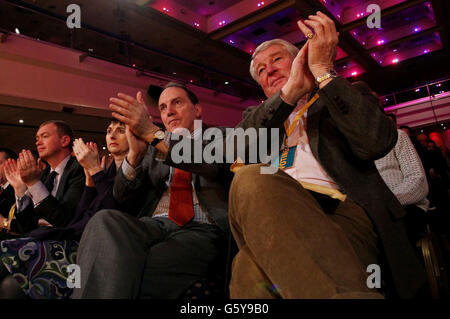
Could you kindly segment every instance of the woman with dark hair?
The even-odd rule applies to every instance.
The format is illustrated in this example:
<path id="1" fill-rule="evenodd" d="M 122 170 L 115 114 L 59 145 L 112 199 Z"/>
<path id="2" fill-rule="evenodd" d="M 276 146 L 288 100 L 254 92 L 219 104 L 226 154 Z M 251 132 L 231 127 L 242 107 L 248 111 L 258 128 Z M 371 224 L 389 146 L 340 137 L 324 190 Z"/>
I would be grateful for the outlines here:
<path id="1" fill-rule="evenodd" d="M 76 256 L 79 243 L 83 230 L 90 218 L 98 211 L 102 209 L 114 209 L 119 208 L 113 197 L 113 187 L 116 170 L 120 166 L 128 151 L 128 144 L 123 123 L 113 120 L 107 129 L 106 137 L 107 147 L 113 160 L 110 166 L 106 168 L 107 160 L 105 156 L 100 160 L 96 143 L 89 142 L 85 144 L 82 139 L 76 139 L 73 146 L 73 150 L 80 164 L 84 169 L 86 177 L 86 184 L 74 218 L 66 228 L 56 228 L 49 226 L 41 227 L 29 233 L 27 237 L 0 241 L 0 247 L 0 275 L 2 280 L 0 284 L 0 298 L 18 298 L 27 296 L 34 299 L 68 298 L 72 293 L 72 288 L 68 287 L 68 266 L 76 263 Z M 8 178 L 13 179 L 19 177 L 16 164 L 10 161 L 5 169 Z"/>

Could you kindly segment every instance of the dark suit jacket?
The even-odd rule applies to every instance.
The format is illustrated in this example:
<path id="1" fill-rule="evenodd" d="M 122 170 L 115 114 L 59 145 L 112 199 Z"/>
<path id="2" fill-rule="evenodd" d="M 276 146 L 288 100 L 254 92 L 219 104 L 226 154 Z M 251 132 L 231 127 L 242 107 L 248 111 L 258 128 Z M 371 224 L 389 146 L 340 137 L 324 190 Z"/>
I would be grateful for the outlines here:
<path id="1" fill-rule="evenodd" d="M 113 197 L 113 188 L 116 171 L 116 166 L 114 162 L 104 171 L 101 171 L 94 175 L 92 177 L 95 187 L 84 186 L 84 190 L 80 200 L 79 201 L 75 215 L 67 227 L 41 227 L 29 233 L 27 236 L 33 237 L 40 240 L 46 239 L 61 240 L 66 240 L 70 239 L 79 241 L 86 225 L 90 218 L 97 212 L 103 209 L 120 209 Z"/>
<path id="2" fill-rule="evenodd" d="M 11 231 L 18 233 L 26 233 L 38 227 L 38 220 L 41 218 L 45 219 L 55 227 L 63 227 L 67 226 L 74 216 L 77 206 L 82 194 L 85 177 L 83 169 L 77 161 L 75 157 L 71 157 L 66 166 L 60 180 L 56 196 L 48 195 L 39 205 L 34 208 L 32 204 L 25 208 L 23 211 L 16 213 L 16 219 L 11 222 Z M 46 167 L 41 177 L 41 181 L 44 182 L 50 172 L 50 167 Z"/>
<path id="3" fill-rule="evenodd" d="M 131 181 L 127 180 L 123 173 L 122 169 L 118 170 L 114 186 L 114 196 L 118 203 L 124 208 L 126 212 L 137 217 L 147 216 L 151 216 L 164 192 L 167 188 L 166 183 L 168 179 L 170 171 L 169 165 L 181 167 L 171 162 L 170 157 L 164 162 L 155 159 L 157 152 L 154 147 L 149 146 L 147 154 L 140 165 L 136 169 L 136 178 Z M 229 172 L 226 168 L 222 170 L 221 165 L 209 164 L 203 173 L 199 171 L 193 172 L 192 177 L 197 195 L 200 203 L 207 211 L 218 227 L 225 232 L 229 231 L 228 214 L 228 192 L 231 178 Z"/>
<path id="4" fill-rule="evenodd" d="M 397 138 L 397 131 L 391 120 L 384 115 L 377 98 L 372 95 L 370 90 L 365 84 L 352 85 L 344 79 L 336 78 L 318 92 L 319 98 L 309 109 L 307 115 L 307 133 L 312 152 L 321 165 L 346 194 L 364 209 L 374 224 L 380 239 L 382 248 L 392 275 L 395 287 L 401 299 L 413 297 L 423 285 L 425 281 L 424 272 L 407 238 L 402 218 L 406 213 L 396 198 L 383 181 L 376 168 L 373 161 L 386 155 L 395 145 Z M 285 132 L 283 123 L 295 107 L 284 103 L 278 93 L 256 107 L 251 107 L 244 112 L 243 119 L 238 126 L 243 128 L 276 127 Z"/>
<path id="5" fill-rule="evenodd" d="M 10 210 L 12 206 L 15 202 L 15 192 L 12 186 L 8 184 L 8 187 L 4 190 L 3 191 L 0 196 L 0 214 L 4 216 L 2 217 L 8 218 L 8 215 Z"/>

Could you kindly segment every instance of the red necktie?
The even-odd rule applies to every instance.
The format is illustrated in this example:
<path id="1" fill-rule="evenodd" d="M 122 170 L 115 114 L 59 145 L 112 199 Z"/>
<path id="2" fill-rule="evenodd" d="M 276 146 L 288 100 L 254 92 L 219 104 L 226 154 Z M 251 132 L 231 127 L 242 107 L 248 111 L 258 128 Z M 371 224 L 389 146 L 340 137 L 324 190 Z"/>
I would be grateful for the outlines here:
<path id="1" fill-rule="evenodd" d="M 180 169 L 175 169 L 172 179 L 170 193 L 169 215 L 169 219 L 175 222 L 177 225 L 182 226 L 191 220 L 194 216 L 192 193 L 191 177 L 191 173 Z"/>

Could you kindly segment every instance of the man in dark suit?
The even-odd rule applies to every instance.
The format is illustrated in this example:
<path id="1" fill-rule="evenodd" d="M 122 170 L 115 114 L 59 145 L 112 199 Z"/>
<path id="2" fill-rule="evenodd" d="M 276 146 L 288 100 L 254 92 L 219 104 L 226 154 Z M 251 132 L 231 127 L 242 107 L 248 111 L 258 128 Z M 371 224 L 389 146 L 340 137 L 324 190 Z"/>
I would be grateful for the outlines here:
<path id="1" fill-rule="evenodd" d="M 220 258 L 226 250 L 226 234 L 228 230 L 227 199 L 229 183 L 229 170 L 221 165 L 212 164 L 211 169 L 195 174 L 168 166 L 165 154 L 158 152 L 159 148 L 165 148 L 173 133 L 186 133 L 195 139 L 202 129 L 194 127 L 194 121 L 201 118 L 202 109 L 196 96 L 183 85 L 171 83 L 166 86 L 159 99 L 159 109 L 163 123 L 166 129 L 165 133 L 150 120 L 140 91 L 135 98 L 119 93 L 118 98 L 111 98 L 113 116 L 130 126 L 133 117 L 141 118 L 143 126 L 138 129 L 132 124 L 133 132 L 127 127 L 130 151 L 117 173 L 114 188 L 114 196 L 127 210 L 128 214 L 115 210 L 104 210 L 97 213 L 89 222 L 83 234 L 78 252 L 77 262 L 81 269 L 81 288 L 74 290 L 73 298 L 178 298 L 196 281 L 206 277 L 210 271 L 225 269 L 225 265 L 212 269 L 214 262 Z"/>
<path id="2" fill-rule="evenodd" d="M 8 179 L 14 188 L 16 197 L 16 210 L 13 219 L 0 218 L 0 224 L 5 231 L 15 233 L 24 234 L 40 226 L 47 227 L 53 226 L 58 227 L 65 227 L 75 213 L 77 204 L 81 197 L 84 179 L 84 172 L 82 168 L 71 154 L 73 135 L 72 129 L 66 122 L 54 120 L 42 123 L 36 135 L 36 145 L 39 156 L 37 162 L 30 150 L 23 150 L 19 155 L 17 162 L 13 161 L 6 163 L 6 169 L 10 171 Z"/>
<path id="3" fill-rule="evenodd" d="M 13 151 L 9 149 L 5 148 L 0 148 L 0 213 L 3 217 L 7 218 L 15 201 L 14 190 L 12 186 L 7 180 L 5 174 L 4 169 L 4 165 L 9 158 L 13 159 L 17 159 L 17 154 Z"/>
<path id="4" fill-rule="evenodd" d="M 294 46 L 282 40 L 274 40 L 261 44 L 255 51 L 251 65 L 251 74 L 263 89 L 268 99 L 263 104 L 246 110 L 238 126 L 244 128 L 276 127 L 284 135 L 279 172 L 272 174 L 260 174 L 261 165 L 249 165 L 240 169 L 234 178 L 230 191 L 230 217 L 231 229 L 240 251 L 234 259 L 230 289 L 232 298 L 381 298 L 374 288 L 380 288 L 381 282 L 390 282 L 389 288 L 400 298 L 413 298 L 424 284 L 424 272 L 406 236 L 403 220 L 405 212 L 379 175 L 373 161 L 387 154 L 396 143 L 397 135 L 395 126 L 383 113 L 368 87 L 360 84 L 352 85 L 332 71 L 338 37 L 333 21 L 319 12 L 298 25 L 307 38 L 307 42 L 300 51 Z"/>
<path id="5" fill-rule="evenodd" d="M 4 164 L 5 173 L 9 183 L 13 186 L 15 195 L 16 205 L 13 217 L 0 215 L 1 239 L 7 239 L 13 237 L 24 237 L 29 232 L 39 227 L 65 227 L 70 221 L 74 215 L 83 190 L 84 174 L 83 168 L 78 164 L 75 157 L 71 156 L 73 133 L 69 125 L 64 121 L 52 120 L 41 124 L 36 135 L 36 145 L 39 156 L 37 162 L 30 150 L 23 150 L 19 155 L 17 161 L 10 159 Z M 13 278 L 2 264 L 0 268 L 0 298 L 25 298 L 24 294 L 18 282 Z"/>

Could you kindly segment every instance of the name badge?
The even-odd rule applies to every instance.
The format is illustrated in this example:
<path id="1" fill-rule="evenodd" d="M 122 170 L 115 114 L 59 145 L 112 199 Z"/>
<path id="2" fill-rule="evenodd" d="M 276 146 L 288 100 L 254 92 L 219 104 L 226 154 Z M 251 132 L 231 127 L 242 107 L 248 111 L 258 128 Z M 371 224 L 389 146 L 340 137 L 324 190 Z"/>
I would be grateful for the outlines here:
<path id="1" fill-rule="evenodd" d="M 290 168 L 293 166 L 295 158 L 296 150 L 297 146 L 293 146 L 284 149 L 280 151 L 280 155 L 278 159 L 279 161 L 278 167 L 281 169 L 285 169 Z"/>

